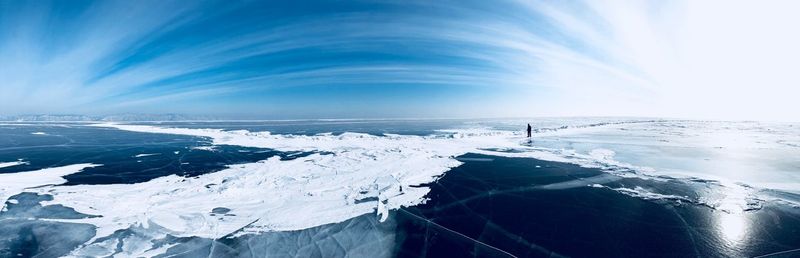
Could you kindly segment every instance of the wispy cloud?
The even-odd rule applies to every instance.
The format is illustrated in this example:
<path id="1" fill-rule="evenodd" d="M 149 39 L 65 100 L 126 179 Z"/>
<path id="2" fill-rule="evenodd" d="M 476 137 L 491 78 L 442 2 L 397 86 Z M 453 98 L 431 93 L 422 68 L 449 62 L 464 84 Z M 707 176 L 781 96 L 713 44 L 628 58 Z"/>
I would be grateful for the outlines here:
<path id="1" fill-rule="evenodd" d="M 263 115 L 292 117 L 291 108 L 313 110 L 315 105 L 339 107 L 335 114 L 320 110 L 318 116 L 343 116 L 369 98 L 390 99 L 376 104 L 374 117 L 389 109 L 410 116 L 629 115 L 700 116 L 710 118 L 799 119 L 786 110 L 799 107 L 789 96 L 796 93 L 797 80 L 792 70 L 798 59 L 798 37 L 790 28 L 799 19 L 789 12 L 795 4 L 790 1 L 746 2 L 646 1 L 602 2 L 500 1 L 308 2 L 304 3 L 147 1 L 99 1 L 81 2 L 13 1 L 0 4 L 0 107 L 3 113 L 75 112 L 80 113 L 193 111 L 198 112 L 257 113 L 240 107 L 261 107 Z M 420 110 L 405 108 L 416 103 L 430 107 L 428 114 L 410 114 Z M 272 112 L 272 101 L 285 106 Z"/>

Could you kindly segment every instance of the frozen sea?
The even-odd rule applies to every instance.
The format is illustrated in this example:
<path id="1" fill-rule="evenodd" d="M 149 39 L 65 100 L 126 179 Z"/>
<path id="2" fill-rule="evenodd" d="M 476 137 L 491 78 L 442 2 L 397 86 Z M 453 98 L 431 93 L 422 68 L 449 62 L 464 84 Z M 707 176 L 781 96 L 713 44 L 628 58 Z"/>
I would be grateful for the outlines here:
<path id="1" fill-rule="evenodd" d="M 800 124 L 756 122 L 697 121 L 644 118 L 533 118 L 481 120 L 335 120 L 91 123 L 46 123 L 0 122 L 0 257 L 498 257 L 800 257 Z M 523 131 L 528 122 L 533 126 L 533 138 L 527 139 Z"/>

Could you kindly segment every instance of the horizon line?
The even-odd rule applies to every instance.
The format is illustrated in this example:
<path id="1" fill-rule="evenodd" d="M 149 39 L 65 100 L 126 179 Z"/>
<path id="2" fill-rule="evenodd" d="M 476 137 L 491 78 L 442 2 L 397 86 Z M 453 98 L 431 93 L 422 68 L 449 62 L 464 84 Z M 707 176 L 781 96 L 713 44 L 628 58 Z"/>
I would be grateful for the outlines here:
<path id="1" fill-rule="evenodd" d="M 693 118 L 679 117 L 634 116 L 614 115 L 605 115 L 601 116 L 583 115 L 543 116 L 508 116 L 486 117 L 395 117 L 373 118 L 301 118 L 267 119 L 254 118 L 232 119 L 224 118 L 172 120 L 113 120 L 109 121 L 97 120 L 61 120 L 55 121 L 17 120 L 2 120 L 2 118 L 33 116 L 83 116 L 95 118 L 100 118 L 112 116 L 134 115 L 151 116 L 164 116 L 168 115 L 183 116 L 204 116 L 202 115 L 192 115 L 176 113 L 166 113 L 162 114 L 121 114 L 99 115 L 67 114 L 36 114 L 14 115 L 0 115 L 0 122 L 29 122 L 38 123 L 59 122 L 82 123 L 123 122 L 278 122 L 301 121 L 403 121 L 426 120 L 479 120 L 502 119 L 541 119 L 564 118 L 608 118 L 631 119 L 647 119 L 668 121 L 727 122 L 767 122 L 790 123 L 800 123 L 800 121 L 759 120 L 747 119 L 738 120 L 724 119 Z"/>

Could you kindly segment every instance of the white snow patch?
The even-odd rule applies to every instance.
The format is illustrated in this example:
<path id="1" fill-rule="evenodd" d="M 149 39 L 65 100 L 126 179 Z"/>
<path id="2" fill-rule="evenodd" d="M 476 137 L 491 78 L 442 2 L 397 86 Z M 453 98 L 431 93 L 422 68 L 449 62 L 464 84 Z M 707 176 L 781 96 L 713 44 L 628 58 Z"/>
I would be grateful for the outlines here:
<path id="1" fill-rule="evenodd" d="M 21 160 L 23 159 L 18 159 L 20 160 L 9 162 L 0 162 L 0 168 L 10 167 L 20 165 L 27 165 L 30 163 L 25 161 Z"/>
<path id="2" fill-rule="evenodd" d="M 615 153 L 614 151 L 606 149 L 592 149 L 594 150 L 590 151 L 589 155 L 599 160 L 613 160 Z"/>
<path id="3" fill-rule="evenodd" d="M 32 188 L 46 185 L 61 184 L 67 181 L 61 177 L 71 174 L 79 172 L 86 168 L 95 167 L 100 165 L 88 163 L 49 168 L 33 171 L 13 173 L 6 173 L 0 174 L 0 203 L 5 203 L 8 198 L 15 195 Z"/>
<path id="4" fill-rule="evenodd" d="M 145 157 L 149 156 L 160 155 L 160 153 L 151 153 L 147 154 L 138 154 L 132 157 L 138 158 Z"/>
<path id="5" fill-rule="evenodd" d="M 192 147 L 191 150 L 199 150 L 212 151 L 216 151 L 216 150 L 214 146 L 199 146 L 195 147 Z"/>
<path id="6" fill-rule="evenodd" d="M 637 185 L 634 189 L 621 187 L 619 188 L 608 188 L 618 192 L 632 197 L 636 197 L 641 199 L 659 201 L 657 200 L 666 201 L 672 201 L 692 203 L 697 203 L 697 201 L 689 199 L 688 197 L 683 196 L 671 195 L 667 195 L 653 192 Z"/>

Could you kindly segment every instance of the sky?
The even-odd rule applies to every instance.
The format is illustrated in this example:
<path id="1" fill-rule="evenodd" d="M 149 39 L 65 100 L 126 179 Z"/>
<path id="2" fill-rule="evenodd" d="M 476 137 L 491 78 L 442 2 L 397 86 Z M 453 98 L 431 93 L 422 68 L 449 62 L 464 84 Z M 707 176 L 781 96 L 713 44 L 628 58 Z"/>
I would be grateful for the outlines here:
<path id="1" fill-rule="evenodd" d="M 443 1 L 81 1 L 24 1 L 0 0 L 0 115 L 61 114 L 180 113 L 236 118 L 292 119 L 297 118 L 440 118 L 566 116 L 639 116 L 707 119 L 800 121 L 800 29 L 800 1 L 679 1 Z"/>

